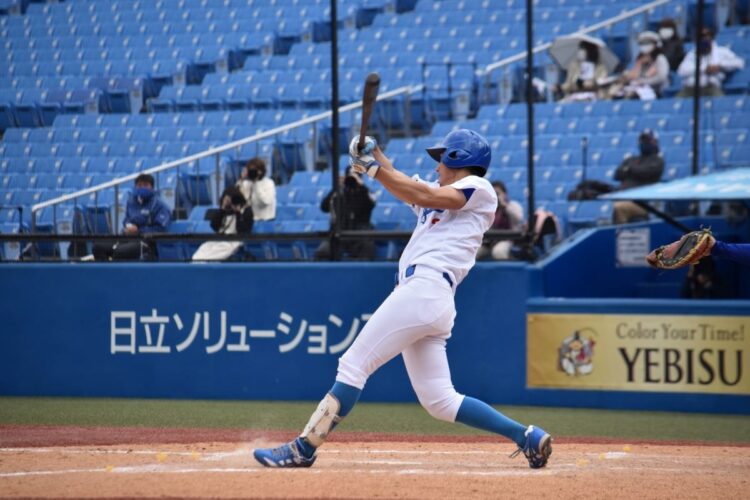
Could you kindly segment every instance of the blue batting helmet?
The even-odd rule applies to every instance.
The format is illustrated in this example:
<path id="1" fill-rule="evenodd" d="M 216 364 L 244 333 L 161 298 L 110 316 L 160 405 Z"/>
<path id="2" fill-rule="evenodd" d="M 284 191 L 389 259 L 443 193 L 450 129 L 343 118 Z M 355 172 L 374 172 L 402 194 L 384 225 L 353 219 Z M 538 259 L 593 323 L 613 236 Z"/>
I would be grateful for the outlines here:
<path id="1" fill-rule="evenodd" d="M 485 172 L 489 167 L 491 159 L 491 150 L 488 141 L 480 134 L 471 130 L 465 129 L 459 129 L 449 133 L 441 142 L 433 147 L 426 150 L 431 157 L 436 161 L 441 162 L 446 166 L 450 168 L 455 168 L 476 167 L 481 169 Z"/>

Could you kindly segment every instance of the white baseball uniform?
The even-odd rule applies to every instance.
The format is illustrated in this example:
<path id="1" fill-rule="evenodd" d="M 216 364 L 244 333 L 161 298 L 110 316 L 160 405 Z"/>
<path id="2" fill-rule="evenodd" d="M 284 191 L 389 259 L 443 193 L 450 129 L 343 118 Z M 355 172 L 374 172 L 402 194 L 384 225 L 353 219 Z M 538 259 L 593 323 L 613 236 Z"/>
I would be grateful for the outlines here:
<path id="1" fill-rule="evenodd" d="M 398 285 L 375 312 L 355 341 L 340 359 L 336 380 L 362 390 L 371 374 L 398 354 L 402 353 L 409 377 L 420 402 L 433 417 L 453 422 L 464 397 L 455 391 L 451 380 L 445 347 L 446 341 L 450 336 L 456 314 L 454 300 L 455 288 L 465 277 L 473 265 L 484 234 L 492 225 L 498 202 L 494 189 L 486 179 L 471 175 L 449 185 L 463 192 L 468 201 L 460 210 L 439 210 L 412 206 L 418 217 L 416 227 L 400 259 L 398 274 Z"/>

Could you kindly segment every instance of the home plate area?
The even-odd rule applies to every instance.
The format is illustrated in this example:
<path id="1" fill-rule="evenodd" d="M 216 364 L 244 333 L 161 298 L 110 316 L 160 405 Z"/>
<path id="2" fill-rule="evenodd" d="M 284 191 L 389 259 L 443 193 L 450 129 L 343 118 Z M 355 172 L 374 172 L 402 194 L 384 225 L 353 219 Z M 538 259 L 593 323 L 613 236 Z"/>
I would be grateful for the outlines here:
<path id="1" fill-rule="evenodd" d="M 252 457 L 252 448 L 278 444 L 260 440 L 239 445 L 230 443 L 196 443 L 192 444 L 0 448 L 0 497 L 86 497 L 109 498 L 119 497 L 284 498 L 518 498 L 530 495 L 545 498 L 580 498 L 585 496 L 615 498 L 712 498 L 742 495 L 750 485 L 750 447 L 690 446 L 564 443 L 555 445 L 548 467 L 531 471 L 522 455 L 510 460 L 513 446 L 482 443 L 406 442 L 330 443 L 321 449 L 315 466 L 309 469 L 280 470 L 261 467 Z"/>

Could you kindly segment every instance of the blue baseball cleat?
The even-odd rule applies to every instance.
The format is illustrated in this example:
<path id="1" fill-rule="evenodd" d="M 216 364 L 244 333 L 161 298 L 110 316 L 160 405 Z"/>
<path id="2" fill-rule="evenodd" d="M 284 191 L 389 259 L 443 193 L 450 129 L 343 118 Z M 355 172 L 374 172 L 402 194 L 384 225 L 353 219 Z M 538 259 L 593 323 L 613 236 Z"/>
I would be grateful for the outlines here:
<path id="1" fill-rule="evenodd" d="M 316 453 L 308 458 L 303 455 L 301 451 L 301 447 L 297 440 L 302 438 L 298 438 L 293 441 L 277 448 L 259 449 L 255 449 L 253 453 L 256 460 L 261 464 L 267 467 L 291 468 L 308 467 L 313 465 L 317 457 Z"/>
<path id="2" fill-rule="evenodd" d="M 511 458 L 516 456 L 520 453 L 523 453 L 527 459 L 531 468 L 535 469 L 544 467 L 547 463 L 548 459 L 552 452 L 551 442 L 553 438 L 546 432 L 543 429 L 530 425 L 525 432 L 526 442 L 522 448 L 519 447 L 511 456 Z"/>

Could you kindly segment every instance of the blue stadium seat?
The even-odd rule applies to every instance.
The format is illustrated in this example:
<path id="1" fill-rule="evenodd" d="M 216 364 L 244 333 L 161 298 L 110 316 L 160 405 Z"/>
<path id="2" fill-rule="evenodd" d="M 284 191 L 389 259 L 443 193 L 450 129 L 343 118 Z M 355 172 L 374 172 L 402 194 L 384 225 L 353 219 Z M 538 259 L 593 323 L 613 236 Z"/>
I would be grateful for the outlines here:
<path id="1" fill-rule="evenodd" d="M 157 243 L 157 253 L 161 261 L 182 261 L 190 259 L 192 256 L 189 245 L 182 241 L 161 241 Z M 199 232 L 194 230 L 196 223 L 194 220 L 176 220 L 171 222 L 167 230 L 168 233 L 177 234 L 189 234 L 195 232 Z"/>
<path id="2" fill-rule="evenodd" d="M 44 100 L 46 93 L 39 89 L 27 89 L 23 91 L 20 102 L 16 103 L 14 108 L 16 121 L 20 127 L 37 127 L 42 126 L 42 120 L 40 110 L 38 106 L 40 102 Z"/>
<path id="3" fill-rule="evenodd" d="M 206 174 L 180 174 L 177 189 L 177 198 L 181 207 L 189 208 L 198 205 L 209 205 L 213 203 L 211 192 L 211 183 L 210 176 Z"/>
<path id="4" fill-rule="evenodd" d="M 204 90 L 201 86 L 195 85 L 190 85 L 178 89 L 174 101 L 174 109 L 178 112 L 183 112 L 198 111 L 200 108 L 200 103 L 204 95 Z"/>
<path id="5" fill-rule="evenodd" d="M 44 174 L 36 174 L 33 176 L 35 178 L 34 187 L 44 189 L 55 190 L 65 186 L 61 184 L 62 179 L 60 178 L 63 176 Z"/>
<path id="6" fill-rule="evenodd" d="M 112 234 L 113 230 L 112 213 L 112 208 L 108 205 L 86 205 L 84 208 L 84 215 L 89 234 Z"/>
<path id="7" fill-rule="evenodd" d="M 153 97 L 148 100 L 148 107 L 151 112 L 169 112 L 174 111 L 174 102 L 179 91 L 178 87 L 168 86 L 162 87 L 158 97 Z"/>
<path id="8" fill-rule="evenodd" d="M 310 204 L 319 205 L 323 198 L 327 193 L 326 189 L 322 188 L 314 187 L 305 187 L 296 189 L 295 203 L 304 204 Z"/>

